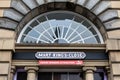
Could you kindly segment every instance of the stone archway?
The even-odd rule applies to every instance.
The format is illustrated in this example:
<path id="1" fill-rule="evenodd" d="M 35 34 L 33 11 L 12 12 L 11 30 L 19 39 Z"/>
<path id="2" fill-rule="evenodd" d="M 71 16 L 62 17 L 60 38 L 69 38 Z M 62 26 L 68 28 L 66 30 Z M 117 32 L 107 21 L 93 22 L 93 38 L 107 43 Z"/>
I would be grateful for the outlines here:
<path id="1" fill-rule="evenodd" d="M 116 8 L 119 8 L 119 5 L 116 4 L 119 4 L 119 1 L 102 1 L 98 0 L 94 1 L 95 0 L 88 0 L 90 1 L 86 0 L 29 0 L 31 1 L 25 0 L 12 0 L 11 3 L 11 5 L 10 2 L 7 4 L 10 4 L 9 7 L 10 7 L 12 8 L 8 8 L 6 9 L 5 7 L 3 14 L 3 18 L 1 20 L 2 24 L 0 25 L 8 28 L 16 29 L 14 28 L 16 28 L 18 23 L 22 20 L 24 16 L 30 12 L 32 10 L 37 7 L 41 5 L 46 4 L 53 2 L 69 2 L 75 4 L 77 4 L 89 10 L 95 14 L 101 21 L 102 22 L 104 23 L 105 27 L 107 30 L 111 29 L 120 28 L 117 26 L 115 26 L 115 23 L 120 22 L 118 21 L 120 20 L 115 18 L 119 18 L 119 10 Z M 11 26 L 6 25 L 8 24 L 11 24 Z M 117 5 L 114 5 L 115 4 Z M 3 7 L 4 9 L 4 6 Z"/>
<path id="2" fill-rule="evenodd" d="M 50 8 L 51 5 L 51 7 L 56 6 L 50 3 L 55 3 L 55 4 L 59 2 L 60 3 L 72 3 L 67 6 L 68 8 L 69 6 L 69 8 L 75 5 L 81 6 L 82 8 L 80 9 L 79 7 L 78 11 L 81 12 L 81 10 L 88 10 L 89 14 L 88 17 L 90 20 L 94 19 L 95 16 L 96 18 L 97 16 L 98 20 L 93 20 L 96 25 L 101 26 L 104 26 L 104 28 L 102 27 L 101 28 L 100 30 L 102 34 L 102 35 L 106 36 L 103 38 L 107 37 L 106 31 L 118 29 L 120 27 L 118 26 L 120 21 L 119 16 L 120 16 L 119 13 L 120 12 L 118 8 L 119 8 L 119 4 L 120 2 L 118 1 L 103 1 L 99 0 L 93 1 L 95 0 L 88 0 L 90 1 L 86 0 L 29 0 L 31 1 L 25 0 L 12 0 L 10 1 L 8 0 L 7 3 L 6 7 L 1 5 L 3 9 L 0 9 L 1 11 L 1 15 L 2 17 L 0 19 L 0 27 L 3 28 L 12 29 L 14 30 L 15 28 L 17 33 L 20 29 L 20 27 L 18 26 L 24 26 L 22 25 L 27 23 L 24 22 L 24 18 L 25 19 L 27 15 L 28 16 L 30 17 L 25 20 L 28 20 L 29 20 L 37 15 L 36 12 L 38 13 L 37 9 L 40 9 L 40 6 L 45 5 L 43 6 L 48 5 L 46 6 Z M 61 7 L 65 7 L 65 5 L 61 4 L 58 6 L 57 7 L 63 6 Z M 7 1 L 2 1 L 2 3 L 4 3 Z M 41 12 L 43 9 L 44 8 L 41 8 Z M 112 33 L 107 33 L 110 34 Z M 91 15 L 90 13 L 91 11 Z M 20 24 L 21 22 L 22 24 Z M 19 23 L 20 25 L 18 25 Z M 117 5 L 114 5 L 115 4 Z M 36 15 L 33 15 L 34 14 Z"/>

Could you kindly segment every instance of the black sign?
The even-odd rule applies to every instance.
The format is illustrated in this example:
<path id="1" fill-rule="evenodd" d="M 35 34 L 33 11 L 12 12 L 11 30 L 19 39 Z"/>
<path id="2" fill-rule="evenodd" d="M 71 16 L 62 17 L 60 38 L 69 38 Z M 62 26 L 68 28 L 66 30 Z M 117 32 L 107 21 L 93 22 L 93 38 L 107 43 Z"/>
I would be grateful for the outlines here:
<path id="1" fill-rule="evenodd" d="M 12 59 L 15 60 L 35 60 L 38 59 L 34 56 L 38 53 L 54 53 L 56 52 L 15 52 L 13 55 Z M 87 52 L 88 51 L 84 52 L 86 56 L 84 59 L 85 60 L 108 60 L 108 54 L 103 51 L 97 51 Z M 69 52 L 57 52 L 60 53 L 66 53 L 64 54 L 68 53 L 72 54 L 75 53 L 73 54 L 80 53 L 79 57 L 80 55 L 81 57 L 81 53 L 83 52 L 71 52 L 73 53 Z M 76 55 L 73 55 L 70 57 L 76 57 Z M 78 58 L 80 59 L 82 57 Z M 77 58 L 73 58 L 75 59 Z M 56 53 L 56 54 L 57 54 L 58 53 Z M 48 58 L 47 57 L 47 59 L 48 59 Z M 68 59 L 68 58 L 67 57 L 67 59 Z"/>
<path id="2" fill-rule="evenodd" d="M 37 52 L 35 55 L 36 58 L 39 59 L 84 59 L 86 56 L 87 55 L 83 52 Z"/>

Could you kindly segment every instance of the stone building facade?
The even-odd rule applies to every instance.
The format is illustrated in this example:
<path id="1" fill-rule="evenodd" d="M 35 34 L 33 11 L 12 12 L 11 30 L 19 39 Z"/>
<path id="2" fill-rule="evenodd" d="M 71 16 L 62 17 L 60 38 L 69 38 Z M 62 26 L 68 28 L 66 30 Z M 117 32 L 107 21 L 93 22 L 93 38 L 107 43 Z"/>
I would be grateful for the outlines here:
<path id="1" fill-rule="evenodd" d="M 75 79 L 78 80 L 114 80 L 120 80 L 120 1 L 118 0 L 0 0 L 0 80 L 41 80 L 48 79 L 44 76 L 48 76 L 50 80 L 56 80 L 60 78 L 60 76 L 66 75 L 67 73 L 67 77 L 66 79 L 62 79 L 62 77 L 60 80 L 72 79 L 73 77 L 74 79 L 73 75 L 74 73 L 76 77 L 79 73 L 80 78 Z M 49 64 L 47 65 L 38 63 L 40 59 L 36 59 L 34 55 L 37 52 L 44 52 L 48 53 L 53 52 L 51 53 L 58 52 L 62 53 L 69 52 L 83 52 L 86 54 L 86 58 L 82 59 L 80 59 L 83 63 L 80 65 L 75 65 L 77 64 L 72 65 L 70 64 L 66 65 L 54 64 Z M 49 33 L 46 37 L 51 40 L 50 41 L 50 42 L 46 40 L 41 37 L 46 35 L 43 33 L 46 33 L 38 32 L 38 33 L 42 33 L 42 35 L 39 34 L 39 39 L 37 39 L 37 41 L 27 38 L 30 34 L 30 32 L 35 30 L 36 31 L 34 27 L 40 24 L 45 25 L 45 22 L 49 22 L 52 24 L 52 20 L 54 22 L 55 19 L 59 19 L 63 18 L 67 20 L 59 20 L 54 23 L 53 24 L 58 23 L 62 23 L 56 27 L 55 28 L 54 34 L 51 32 L 45 28 L 47 33 L 46 34 Z M 88 38 L 83 38 L 85 36 L 82 36 L 82 42 L 78 42 L 76 38 L 72 45 L 72 41 L 74 37 L 74 35 L 72 36 L 73 32 L 75 32 L 79 27 L 73 30 L 74 26 L 74 24 L 72 29 L 69 26 L 67 27 L 62 26 L 62 30 L 59 26 L 69 23 L 70 25 L 69 21 L 73 22 L 71 23 L 76 23 L 83 27 L 86 26 L 88 31 L 91 31 L 87 33 L 90 34 L 91 33 L 96 35 L 93 36 L 97 42 L 96 43 L 88 41 L 84 41 Z M 70 41 L 64 38 L 61 38 L 60 35 L 64 35 L 65 34 L 60 32 L 66 29 L 72 30 L 69 36 L 73 37 Z M 47 15 L 49 19 L 50 18 L 52 19 L 50 20 L 49 21 L 46 17 L 46 20 L 42 20 L 45 18 L 40 18 Z M 92 28 L 93 26 L 93 30 L 90 30 L 90 29 L 87 25 L 88 22 Z M 80 34 L 79 31 L 76 33 L 81 39 L 81 32 Z M 72 16 L 76 17 L 72 19 L 69 18 L 68 20 L 67 15 L 68 17 Z M 51 18 L 52 16 L 53 17 L 59 13 L 59 18 L 57 15 L 55 18 Z M 49 37 L 48 35 L 52 36 L 53 40 L 47 37 Z M 50 27 L 50 31 L 54 29 L 54 27 Z M 33 22 L 39 20 L 37 24 Z M 88 21 L 83 26 L 84 21 Z M 46 60 L 51 61 L 51 59 L 47 58 L 46 59 Z M 33 34 L 31 33 L 33 35 L 37 36 L 36 35 L 34 31 Z M 82 22 L 79 21 L 83 18 Z M 88 36 L 89 39 L 92 36 Z M 74 61 L 71 58 L 70 61 Z M 35 36 L 30 36 L 33 38 Z M 62 43 L 67 43 L 65 44 L 60 44 Z M 62 59 L 57 59 L 58 60 L 62 61 L 60 60 Z M 41 30 L 41 28 L 37 27 Z M 57 37 L 55 38 L 53 35 Z M 68 61 L 68 59 L 66 60 L 64 61 Z M 56 59 L 52 60 L 55 61 Z M 71 74 L 72 76 L 70 79 Z M 28 26 L 33 26 L 31 27 Z M 30 28 L 31 30 L 28 29 Z"/>

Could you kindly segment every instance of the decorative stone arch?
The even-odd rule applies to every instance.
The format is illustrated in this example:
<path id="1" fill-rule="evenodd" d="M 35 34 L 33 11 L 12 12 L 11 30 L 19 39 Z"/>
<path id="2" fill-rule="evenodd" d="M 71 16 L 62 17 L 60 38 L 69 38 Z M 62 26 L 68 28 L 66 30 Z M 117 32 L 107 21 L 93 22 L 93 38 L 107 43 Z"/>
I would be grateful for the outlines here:
<path id="1" fill-rule="evenodd" d="M 21 31 L 26 24 L 27 23 L 35 17 L 41 14 L 46 12 L 59 10 L 72 11 L 84 16 L 85 17 L 95 24 L 96 25 L 98 29 L 101 33 L 101 35 L 102 33 L 104 40 L 106 36 L 106 32 L 104 28 L 104 24 L 103 26 L 101 22 L 99 19 L 100 18 L 96 18 L 98 17 L 92 13 L 92 12 L 81 6 L 73 4 L 74 3 L 66 2 L 68 3 L 64 2 L 58 2 L 60 3 L 56 2 L 53 3 L 54 2 L 52 2 L 50 3 L 48 3 L 40 6 L 36 8 L 35 8 L 28 13 L 22 20 L 19 24 L 17 28 L 16 29 L 17 34 L 18 36 L 20 31 L 21 33 Z"/>
<path id="2" fill-rule="evenodd" d="M 16 30 L 18 36 L 20 32 L 25 25 L 27 23 L 32 19 L 41 13 L 48 11 L 55 10 L 67 10 L 74 11 L 82 15 L 92 21 L 97 27 L 103 36 L 104 40 L 106 40 L 107 36 L 107 35 L 106 31 L 110 30 L 114 30 L 120 28 L 118 27 L 120 26 L 116 25 L 119 21 L 120 23 L 119 15 L 119 11 L 116 6 L 111 5 L 114 3 L 117 3 L 117 0 L 116 2 L 112 1 L 100 0 L 12 0 L 10 6 L 10 8 L 4 9 L 3 17 L 1 18 L 0 19 L 0 27 L 3 28 L 11 29 Z M 113 8 L 115 9 L 112 9 Z"/>

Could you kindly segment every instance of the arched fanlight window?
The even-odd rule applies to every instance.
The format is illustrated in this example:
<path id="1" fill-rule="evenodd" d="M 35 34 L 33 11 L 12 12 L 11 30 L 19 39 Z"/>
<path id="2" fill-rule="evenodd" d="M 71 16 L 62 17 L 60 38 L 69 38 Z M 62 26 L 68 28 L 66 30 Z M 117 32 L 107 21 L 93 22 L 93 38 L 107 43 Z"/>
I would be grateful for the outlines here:
<path id="1" fill-rule="evenodd" d="M 90 44 L 103 43 L 103 39 L 102 39 L 101 35 L 97 29 L 95 25 L 92 24 L 89 20 L 82 16 L 76 13 L 68 11 L 54 11 L 50 12 L 44 13 L 36 17 L 32 20 L 25 26 L 21 32 L 17 42 L 20 43 L 59 43 L 71 43 L 69 44 L 76 43 L 83 43 Z"/>

